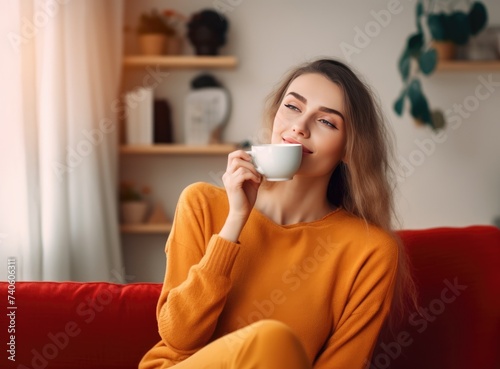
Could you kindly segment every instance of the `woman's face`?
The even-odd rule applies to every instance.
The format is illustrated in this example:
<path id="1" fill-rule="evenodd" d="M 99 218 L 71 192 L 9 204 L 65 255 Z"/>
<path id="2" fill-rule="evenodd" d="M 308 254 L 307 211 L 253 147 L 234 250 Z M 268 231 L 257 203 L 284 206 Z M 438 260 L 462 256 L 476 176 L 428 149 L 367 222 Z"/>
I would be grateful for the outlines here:
<path id="1" fill-rule="evenodd" d="M 303 147 L 303 160 L 297 175 L 310 176 L 330 176 L 338 164 L 344 157 L 346 138 L 346 130 L 344 118 L 345 112 L 343 93 L 339 86 L 320 74 L 311 73 L 299 76 L 290 84 L 279 107 L 274 120 L 272 136 L 272 143 L 300 143 Z"/>

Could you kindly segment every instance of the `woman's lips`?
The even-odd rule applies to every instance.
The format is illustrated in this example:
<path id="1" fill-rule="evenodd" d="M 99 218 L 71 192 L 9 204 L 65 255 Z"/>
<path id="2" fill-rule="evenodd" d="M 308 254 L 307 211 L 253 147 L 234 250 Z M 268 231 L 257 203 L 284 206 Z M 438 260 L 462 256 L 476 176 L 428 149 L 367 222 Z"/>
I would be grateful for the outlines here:
<path id="1" fill-rule="evenodd" d="M 283 140 L 285 143 L 294 144 L 301 144 L 302 146 L 302 152 L 306 154 L 310 154 L 313 152 L 303 144 L 300 142 L 296 140 L 289 138 L 283 138 Z"/>

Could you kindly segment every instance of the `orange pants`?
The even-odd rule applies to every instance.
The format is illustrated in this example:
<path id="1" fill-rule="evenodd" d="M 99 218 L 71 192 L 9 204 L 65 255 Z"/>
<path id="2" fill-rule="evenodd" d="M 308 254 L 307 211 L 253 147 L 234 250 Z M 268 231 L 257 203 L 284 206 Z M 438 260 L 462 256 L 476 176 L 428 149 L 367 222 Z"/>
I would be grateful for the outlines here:
<path id="1" fill-rule="evenodd" d="M 300 341 L 288 326 L 276 320 L 262 320 L 215 340 L 185 360 L 171 367 L 177 369 L 311 369 L 312 365 Z"/>

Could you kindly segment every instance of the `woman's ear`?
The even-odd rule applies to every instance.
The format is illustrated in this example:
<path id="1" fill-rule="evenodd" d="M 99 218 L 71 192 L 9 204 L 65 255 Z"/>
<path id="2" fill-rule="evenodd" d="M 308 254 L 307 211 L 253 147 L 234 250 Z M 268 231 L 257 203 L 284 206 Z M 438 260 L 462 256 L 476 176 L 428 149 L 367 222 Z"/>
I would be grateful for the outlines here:
<path id="1" fill-rule="evenodd" d="M 341 159 L 341 162 L 345 164 L 346 165 L 350 164 L 349 163 L 349 157 L 347 153 L 345 151 Z"/>
<path id="2" fill-rule="evenodd" d="M 350 157 L 351 157 L 348 147 L 347 140 L 344 142 L 343 153 L 341 158 L 341 162 L 345 164 L 346 165 L 348 165 L 350 161 Z"/>

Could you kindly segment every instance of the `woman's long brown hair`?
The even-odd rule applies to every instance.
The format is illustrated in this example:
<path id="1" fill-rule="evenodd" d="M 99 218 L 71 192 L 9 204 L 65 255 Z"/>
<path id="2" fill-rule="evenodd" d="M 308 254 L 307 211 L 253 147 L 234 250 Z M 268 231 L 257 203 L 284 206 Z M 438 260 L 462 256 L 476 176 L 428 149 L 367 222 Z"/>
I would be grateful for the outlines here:
<path id="1" fill-rule="evenodd" d="M 332 204 L 343 207 L 348 212 L 390 233 L 397 241 L 399 249 L 398 266 L 398 276 L 391 308 L 386 328 L 394 332 L 410 310 L 417 306 L 417 294 L 406 249 L 400 239 L 394 231 L 393 224 L 396 218 L 394 208 L 395 174 L 391 167 L 391 161 L 393 153 L 392 141 L 381 110 L 369 86 L 360 79 L 347 65 L 332 59 L 320 59 L 300 66 L 290 71 L 272 93 L 268 96 L 264 119 L 265 129 L 271 129 L 276 114 L 283 98 L 291 82 L 301 75 L 312 73 L 322 75 L 340 87 L 343 92 L 344 98 L 346 137 L 346 153 L 347 163 L 341 162 L 334 171 L 329 182 L 327 197 Z"/>

